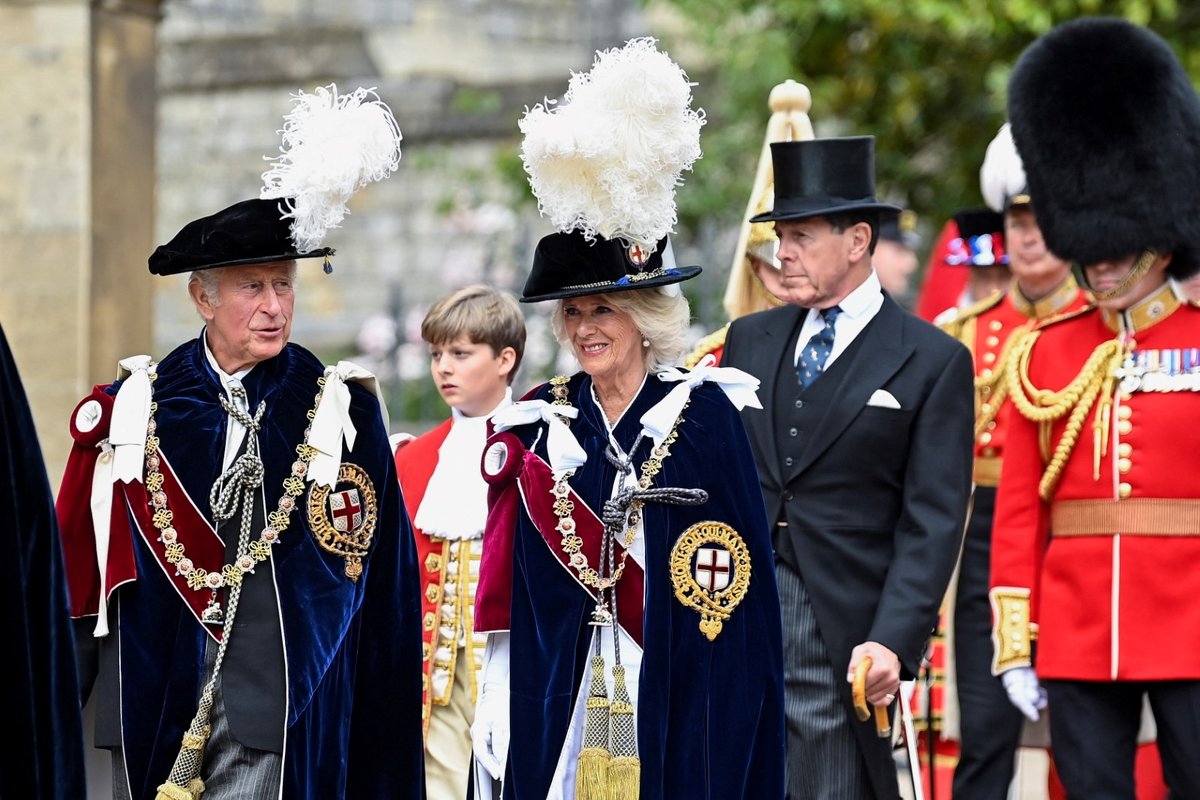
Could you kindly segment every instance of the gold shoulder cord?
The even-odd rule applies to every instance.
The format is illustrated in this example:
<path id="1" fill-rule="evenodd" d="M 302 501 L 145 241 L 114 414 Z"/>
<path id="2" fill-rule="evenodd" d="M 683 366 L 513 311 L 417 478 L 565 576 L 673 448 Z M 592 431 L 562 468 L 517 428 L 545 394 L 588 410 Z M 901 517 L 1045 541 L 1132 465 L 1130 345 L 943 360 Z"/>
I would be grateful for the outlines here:
<path id="1" fill-rule="evenodd" d="M 1107 449 L 1111 409 L 1117 374 L 1123 360 L 1124 345 L 1115 339 L 1104 342 L 1093 351 L 1077 376 L 1060 392 L 1034 388 L 1028 374 L 1032 349 L 1041 334 L 1035 329 L 1012 341 L 1011 363 L 1005 370 L 1008 393 L 1022 416 L 1041 425 L 1046 433 L 1050 423 L 1070 413 L 1065 429 L 1053 452 L 1039 485 L 1039 497 L 1048 502 L 1053 496 L 1066 463 L 1077 442 L 1085 420 L 1099 397 L 1101 404 L 1094 419 L 1094 474 L 1098 477 L 1101 457 Z"/>
<path id="2" fill-rule="evenodd" d="M 1019 328 L 1009 336 L 1000 352 L 992 374 L 988 376 L 977 375 L 974 382 L 977 401 L 977 408 L 975 428 L 975 437 L 978 438 L 996 418 L 1008 395 L 1009 391 L 1007 376 L 1011 368 L 1010 362 L 1015 344 L 1025 333 Z"/>

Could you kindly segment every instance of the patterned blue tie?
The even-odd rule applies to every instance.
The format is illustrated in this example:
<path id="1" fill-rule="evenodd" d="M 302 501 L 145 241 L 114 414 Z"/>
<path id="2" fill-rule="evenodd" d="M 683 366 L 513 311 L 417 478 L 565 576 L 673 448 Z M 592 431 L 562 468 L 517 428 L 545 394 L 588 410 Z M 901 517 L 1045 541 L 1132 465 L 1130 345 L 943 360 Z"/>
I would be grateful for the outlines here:
<path id="1" fill-rule="evenodd" d="M 836 320 L 842 311 L 838 305 L 819 311 L 826 326 L 813 336 L 802 350 L 797 365 L 797 374 L 801 388 L 806 388 L 818 378 L 823 372 L 833 346 Z"/>

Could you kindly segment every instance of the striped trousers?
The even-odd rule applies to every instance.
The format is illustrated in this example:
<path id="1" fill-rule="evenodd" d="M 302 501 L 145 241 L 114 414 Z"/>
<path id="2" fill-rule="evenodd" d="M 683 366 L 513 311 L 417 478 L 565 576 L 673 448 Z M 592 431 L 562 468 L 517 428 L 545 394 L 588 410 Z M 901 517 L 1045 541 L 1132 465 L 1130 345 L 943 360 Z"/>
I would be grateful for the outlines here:
<path id="1" fill-rule="evenodd" d="M 845 681 L 844 667 L 837 671 L 832 666 L 802 577 L 784 563 L 776 562 L 784 635 L 785 712 L 787 721 L 788 785 L 789 800 L 871 800 L 874 796 L 857 740 L 838 692 L 839 681 Z"/>

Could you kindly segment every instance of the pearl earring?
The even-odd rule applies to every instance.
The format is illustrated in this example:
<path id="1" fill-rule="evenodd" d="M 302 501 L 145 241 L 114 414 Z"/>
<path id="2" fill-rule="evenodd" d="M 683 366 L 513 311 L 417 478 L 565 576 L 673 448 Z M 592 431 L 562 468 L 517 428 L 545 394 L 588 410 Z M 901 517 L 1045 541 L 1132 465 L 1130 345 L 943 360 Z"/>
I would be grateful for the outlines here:
<path id="1" fill-rule="evenodd" d="M 650 344 L 649 340 L 644 338 L 642 341 L 642 346 L 647 349 L 650 345 Z"/>

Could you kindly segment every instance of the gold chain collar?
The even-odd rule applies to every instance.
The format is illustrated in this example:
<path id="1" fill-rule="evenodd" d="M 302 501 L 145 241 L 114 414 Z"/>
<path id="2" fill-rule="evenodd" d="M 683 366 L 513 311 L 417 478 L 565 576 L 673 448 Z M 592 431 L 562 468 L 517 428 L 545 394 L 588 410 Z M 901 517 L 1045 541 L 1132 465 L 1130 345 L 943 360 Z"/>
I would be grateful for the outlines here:
<path id="1" fill-rule="evenodd" d="M 223 613 L 215 595 L 222 587 L 240 585 L 246 572 L 252 572 L 255 566 L 271 557 L 271 548 L 290 524 L 292 514 L 298 504 L 296 500 L 303 493 L 309 464 L 318 452 L 308 444 L 311 426 L 325 386 L 324 376 L 317 379 L 318 388 L 313 409 L 306 414 L 310 425 L 305 429 L 304 442 L 296 446 L 297 458 L 292 464 L 291 473 L 283 482 L 283 490 L 275 510 L 268 515 L 267 522 L 258 539 L 250 543 L 244 552 L 238 553 L 233 562 L 223 565 L 220 571 L 210 571 L 198 566 L 186 556 L 185 547 L 172 523 L 173 517 L 163 485 L 164 479 L 160 469 L 161 461 L 157 453 L 160 443 L 156 430 L 157 403 L 153 399 L 153 384 L 157 379 L 156 362 L 152 362 L 147 369 L 151 392 L 150 414 L 147 423 L 145 488 L 149 505 L 153 510 L 152 521 L 164 546 L 166 560 L 175 566 L 178 574 L 185 577 L 188 587 L 195 591 L 211 590 L 212 597 L 202 615 L 204 622 L 220 622 Z"/>
<path id="2" fill-rule="evenodd" d="M 626 530 L 622 540 L 623 551 L 612 575 L 605 578 L 588 563 L 586 555 L 581 551 L 583 541 L 576 533 L 576 523 L 573 516 L 575 505 L 570 498 L 569 478 L 574 475 L 574 470 L 568 470 L 559 476 L 551 490 L 554 497 L 553 512 L 559 520 L 556 529 L 561 535 L 560 547 L 583 584 L 602 591 L 614 587 L 622 575 L 630 547 L 635 539 L 644 501 L 637 499 L 632 500 L 626 522 Z M 642 465 L 638 482 L 639 489 L 646 490 L 661 470 L 662 463 L 670 454 L 670 446 L 678 439 L 678 427 L 682 420 L 681 414 L 661 445 L 653 448 L 650 455 Z M 554 405 L 569 405 L 567 398 L 569 377 L 557 376 L 550 381 Z"/>

